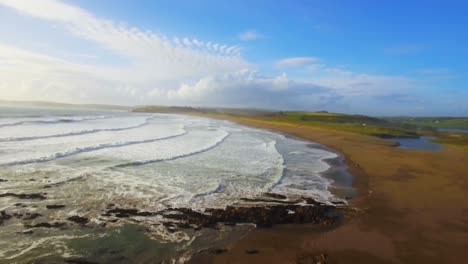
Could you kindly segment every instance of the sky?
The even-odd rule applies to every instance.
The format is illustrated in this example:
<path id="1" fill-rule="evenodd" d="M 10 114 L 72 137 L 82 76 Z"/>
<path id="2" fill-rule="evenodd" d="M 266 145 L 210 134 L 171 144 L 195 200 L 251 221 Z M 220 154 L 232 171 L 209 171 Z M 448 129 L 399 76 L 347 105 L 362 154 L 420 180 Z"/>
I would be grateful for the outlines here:
<path id="1" fill-rule="evenodd" d="M 167 105 L 258 108 L 285 110 L 321 110 L 372 115 L 439 115 L 468 116 L 468 15 L 468 1 L 385 1 L 307 0 L 275 1 L 257 0 L 243 1 L 207 0 L 191 1 L 169 0 L 149 1 L 91 0 L 0 0 L 0 100 L 35 100 L 71 103 L 93 103 L 131 105 Z"/>

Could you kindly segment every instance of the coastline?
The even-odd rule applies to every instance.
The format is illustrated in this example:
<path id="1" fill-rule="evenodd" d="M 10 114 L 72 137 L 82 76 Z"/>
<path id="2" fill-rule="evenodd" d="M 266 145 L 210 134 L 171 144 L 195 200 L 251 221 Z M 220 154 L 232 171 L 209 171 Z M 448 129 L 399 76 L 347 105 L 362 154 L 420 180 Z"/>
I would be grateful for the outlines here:
<path id="1" fill-rule="evenodd" d="M 308 127 L 282 123 L 274 123 L 254 118 L 213 115 L 201 115 L 208 117 L 225 119 L 243 125 L 272 131 L 319 143 L 343 155 L 349 173 L 353 175 L 353 186 L 356 190 L 358 196 L 348 202 L 360 212 L 357 216 L 347 219 L 337 228 L 321 230 L 312 225 L 277 225 L 269 229 L 255 229 L 239 240 L 228 246 L 222 254 L 200 254 L 193 257 L 190 263 L 314 263 L 321 261 L 327 263 L 459 263 L 460 259 L 467 259 L 468 253 L 464 250 L 468 239 L 468 202 L 464 198 L 468 185 L 468 169 L 464 168 L 464 162 L 468 161 L 468 152 L 463 149 L 449 146 L 437 151 L 404 149 L 396 148 L 392 142 L 373 137 L 315 127 Z"/>

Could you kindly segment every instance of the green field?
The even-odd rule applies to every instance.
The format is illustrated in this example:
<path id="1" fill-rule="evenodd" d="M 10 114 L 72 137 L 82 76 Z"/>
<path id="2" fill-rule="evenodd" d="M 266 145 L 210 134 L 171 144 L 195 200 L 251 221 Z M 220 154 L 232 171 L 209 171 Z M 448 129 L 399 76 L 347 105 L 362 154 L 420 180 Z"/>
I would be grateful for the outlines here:
<path id="1" fill-rule="evenodd" d="M 464 117 L 419 117 L 417 118 L 393 118 L 392 120 L 399 122 L 403 124 L 411 125 L 420 127 L 425 128 L 433 128 L 456 129 L 468 129 L 468 118 Z"/>
<path id="2" fill-rule="evenodd" d="M 321 112 L 280 112 L 269 116 L 268 118 L 279 121 L 313 126 L 324 127 L 336 130 L 364 134 L 384 138 L 407 137 L 420 137 L 419 133 L 415 130 L 401 127 L 383 119 L 361 115 L 352 115 L 335 113 Z"/>

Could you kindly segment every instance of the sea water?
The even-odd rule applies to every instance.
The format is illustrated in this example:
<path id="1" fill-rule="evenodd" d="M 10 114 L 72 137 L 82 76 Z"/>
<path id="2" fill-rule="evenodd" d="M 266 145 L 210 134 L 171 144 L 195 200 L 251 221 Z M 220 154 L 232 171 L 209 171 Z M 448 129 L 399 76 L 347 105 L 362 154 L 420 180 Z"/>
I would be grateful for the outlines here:
<path id="1" fill-rule="evenodd" d="M 274 133 L 245 127 L 226 121 L 180 115 L 132 113 L 120 111 L 46 109 L 19 109 L 2 107 L 0 113 L 0 193 L 47 193 L 47 200 L 20 200 L 10 197 L 0 198 L 0 209 L 8 213 L 39 213 L 41 221 L 63 221 L 67 216 L 80 215 L 88 218 L 96 224 L 103 220 L 99 217 L 109 204 L 116 204 L 123 208 L 137 208 L 141 210 L 155 211 L 173 207 L 186 207 L 201 211 L 205 208 L 221 208 L 236 203 L 242 198 L 255 197 L 266 192 L 311 196 L 325 203 L 337 198 L 328 190 L 333 181 L 322 174 L 331 166 L 325 161 L 339 156 L 317 144 L 298 140 Z M 55 255 L 71 256 L 79 253 L 66 242 L 97 235 L 87 230 L 37 230 L 31 235 L 20 235 L 25 229 L 22 221 L 10 220 L 0 225 L 0 259 L 13 262 L 19 259 L 33 259 L 40 256 Z M 169 233 L 157 223 L 162 219 L 154 218 L 138 219 L 138 224 L 145 226 L 152 240 L 166 246 L 176 242 L 179 247 L 190 246 L 197 234 L 180 232 Z M 58 210 L 45 210 L 46 204 L 64 204 L 65 208 Z M 117 222 L 111 228 L 117 228 L 129 222 Z M 109 236 L 110 232 L 99 234 L 99 239 Z"/>

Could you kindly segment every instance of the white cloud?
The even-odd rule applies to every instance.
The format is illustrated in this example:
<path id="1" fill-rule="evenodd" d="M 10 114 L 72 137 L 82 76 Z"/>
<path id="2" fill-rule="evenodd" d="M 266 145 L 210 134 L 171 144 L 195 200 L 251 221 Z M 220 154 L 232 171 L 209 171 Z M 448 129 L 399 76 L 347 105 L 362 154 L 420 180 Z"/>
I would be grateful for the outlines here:
<path id="1" fill-rule="evenodd" d="M 240 55 L 236 46 L 230 46 L 222 44 L 220 50 L 217 43 L 214 51 L 210 50 L 202 41 L 185 37 L 180 41 L 178 37 L 171 40 L 164 35 L 149 31 L 145 31 L 135 27 L 131 27 L 109 20 L 99 18 L 80 8 L 54 0 L 37 0 L 33 1 L 25 0 L 0 0 L 0 3 L 12 8 L 26 15 L 47 20 L 62 26 L 68 31 L 76 36 L 96 43 L 105 48 L 115 52 L 119 55 L 131 59 L 136 66 L 151 69 L 153 79 L 170 79 L 192 77 L 199 77 L 207 74 L 229 72 L 249 67 L 247 63 Z"/>
<path id="2" fill-rule="evenodd" d="M 250 41 L 260 39 L 265 37 L 265 36 L 261 34 L 254 30 L 249 30 L 244 32 L 243 32 L 239 34 L 239 39 L 243 41 Z"/>
<path id="3" fill-rule="evenodd" d="M 0 0 L 0 3 L 12 8 L 20 14 L 47 21 L 57 28 L 80 40 L 108 50 L 119 58 L 124 58 L 126 63 L 113 64 L 105 63 L 99 64 L 100 58 L 86 50 L 82 54 L 91 59 L 87 64 L 74 62 L 76 50 L 70 51 L 64 60 L 35 51 L 30 51 L 0 43 L 0 95 L 1 99 L 22 100 L 44 100 L 79 103 L 190 105 L 243 106 L 291 109 L 318 109 L 338 111 L 344 107 L 357 103 L 363 107 L 373 98 L 382 98 L 396 95 L 407 100 L 402 94 L 406 94 L 417 86 L 416 80 L 396 76 L 372 75 L 349 71 L 319 63 L 321 59 L 314 57 L 295 57 L 281 60 L 274 64 L 282 71 L 299 69 L 307 71 L 307 77 L 300 81 L 291 79 L 286 73 L 265 75 L 255 70 L 253 66 L 240 55 L 241 47 L 227 44 L 182 36 L 168 37 L 162 34 L 129 26 L 110 20 L 100 18 L 78 7 L 54 0 Z M 244 39 L 252 40 L 261 35 L 252 30 Z M 54 48 L 54 42 L 49 40 L 49 50 Z"/>
<path id="4" fill-rule="evenodd" d="M 274 64 L 278 67 L 298 67 L 303 66 L 314 63 L 320 61 L 320 59 L 316 57 L 292 57 L 290 58 L 286 58 L 278 61 Z"/>

